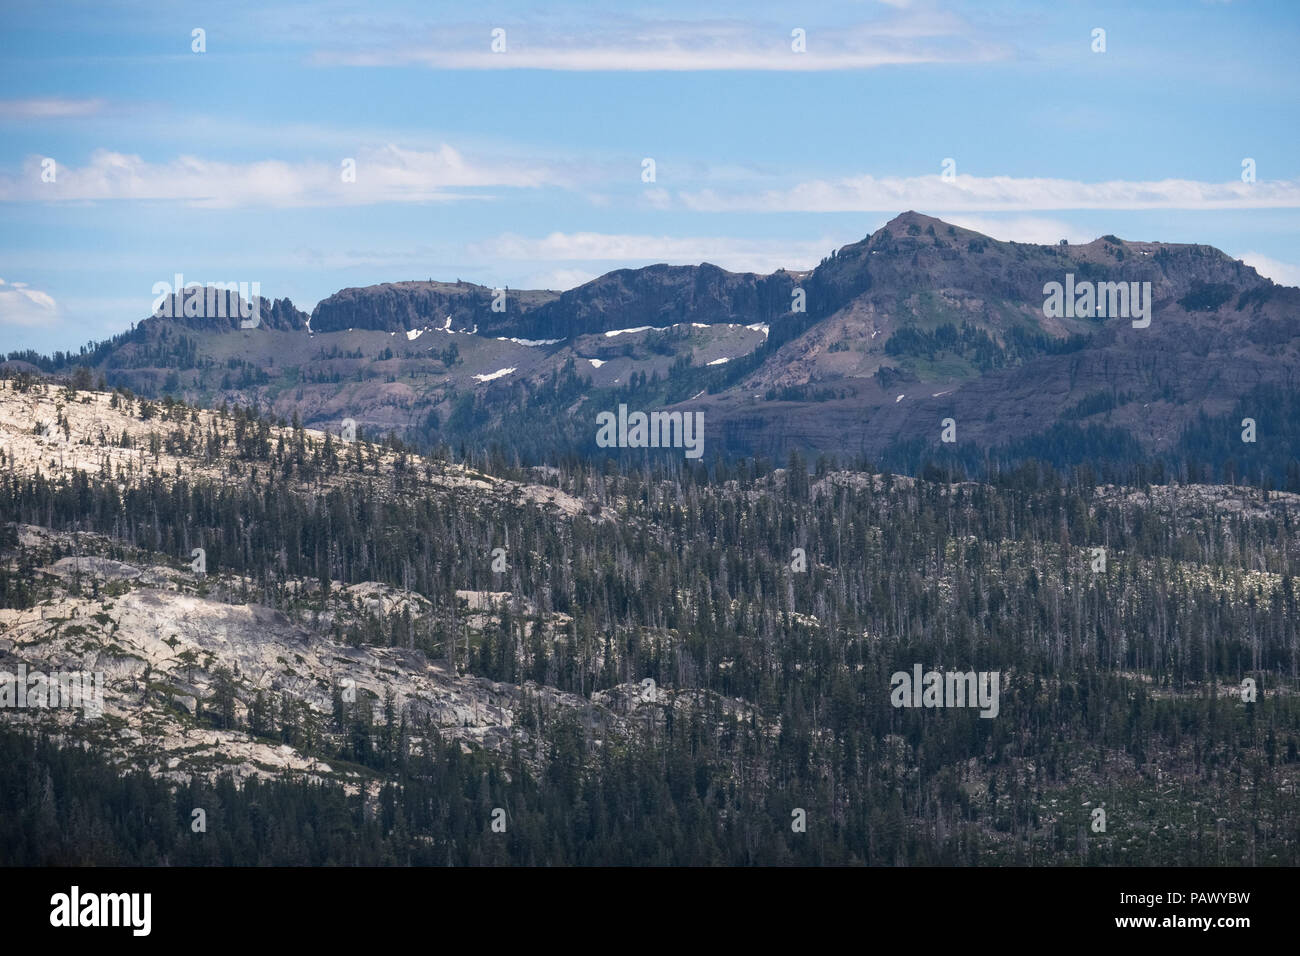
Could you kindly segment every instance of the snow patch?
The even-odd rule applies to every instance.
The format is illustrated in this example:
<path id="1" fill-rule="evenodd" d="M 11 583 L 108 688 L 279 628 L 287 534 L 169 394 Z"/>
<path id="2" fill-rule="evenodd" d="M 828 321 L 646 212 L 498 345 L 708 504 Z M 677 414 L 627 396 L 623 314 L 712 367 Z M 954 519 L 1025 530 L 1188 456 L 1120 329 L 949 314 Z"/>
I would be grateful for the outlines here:
<path id="1" fill-rule="evenodd" d="M 517 371 L 516 367 L 511 367 L 498 370 L 492 373 L 482 374 L 477 374 L 472 377 L 481 382 L 491 381 Z"/>
<path id="2" fill-rule="evenodd" d="M 896 404 L 902 401 L 905 396 L 904 394 L 901 394 L 897 396 L 896 400 Z"/>
<path id="3" fill-rule="evenodd" d="M 547 346 L 557 344 L 566 340 L 565 339 L 533 340 L 510 337 L 497 337 L 497 341 L 508 341 L 520 345 L 530 347 Z"/>
<path id="4" fill-rule="evenodd" d="M 770 328 L 768 324 L 762 323 L 756 323 L 745 326 L 746 328 L 753 331 L 757 331 L 762 333 L 765 339 L 769 336 Z"/>
<path id="5" fill-rule="evenodd" d="M 730 361 L 729 357 L 723 357 L 711 361 L 706 364 L 709 366 L 715 366 L 727 363 L 729 361 Z"/>
<path id="6" fill-rule="evenodd" d="M 607 364 L 605 360 L 602 360 L 590 358 L 586 360 L 591 363 L 593 367 L 599 369 L 603 364 Z"/>
<path id="7" fill-rule="evenodd" d="M 671 327 L 660 327 L 642 326 L 633 328 L 605 331 L 604 335 L 611 338 L 622 334 L 628 334 L 641 332 L 649 330 L 660 331 L 664 331 Z"/>
<path id="8" fill-rule="evenodd" d="M 407 340 L 413 341 L 419 337 L 426 329 L 414 329 L 406 331 Z"/>

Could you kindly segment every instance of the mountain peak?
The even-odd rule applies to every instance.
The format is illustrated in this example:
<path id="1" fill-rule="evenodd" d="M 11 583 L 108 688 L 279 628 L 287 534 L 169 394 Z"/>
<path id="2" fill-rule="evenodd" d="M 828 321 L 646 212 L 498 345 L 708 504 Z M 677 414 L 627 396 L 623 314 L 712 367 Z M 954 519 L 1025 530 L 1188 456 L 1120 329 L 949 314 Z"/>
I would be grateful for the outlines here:
<path id="1" fill-rule="evenodd" d="M 937 218 L 909 210 L 899 214 L 885 224 L 882 228 L 891 232 L 904 231 L 913 225 L 923 229 L 933 226 L 936 230 L 940 227 L 947 229 L 949 224 Z"/>

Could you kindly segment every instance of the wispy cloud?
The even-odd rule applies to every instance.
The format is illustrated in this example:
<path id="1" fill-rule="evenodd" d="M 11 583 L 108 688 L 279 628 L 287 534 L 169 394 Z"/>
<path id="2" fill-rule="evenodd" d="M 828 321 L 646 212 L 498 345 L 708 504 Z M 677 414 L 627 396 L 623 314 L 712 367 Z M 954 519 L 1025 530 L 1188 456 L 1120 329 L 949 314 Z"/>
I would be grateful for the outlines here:
<path id="1" fill-rule="evenodd" d="M 527 277 L 526 284 L 528 288 L 544 289 L 558 291 L 566 291 L 584 284 L 598 277 L 600 273 L 591 270 L 570 268 L 559 268 L 531 274 Z"/>
<path id="2" fill-rule="evenodd" d="M 166 163 L 148 162 L 139 156 L 104 150 L 95 151 L 84 167 L 56 166 L 54 182 L 43 181 L 42 157 L 30 157 L 19 175 L 0 176 L 0 201 L 172 200 L 212 207 L 253 205 L 282 206 L 353 205 L 399 202 L 428 202 L 489 198 L 474 190 L 501 188 L 529 189 L 570 183 L 569 174 L 544 162 L 471 160 L 449 145 L 430 151 L 410 150 L 391 145 L 358 151 L 354 158 L 355 179 L 351 179 L 342 156 L 337 162 L 264 160 L 244 163 L 218 161 L 187 155 Z"/>
<path id="3" fill-rule="evenodd" d="M 106 103 L 101 99 L 73 99 L 52 97 L 48 98 L 14 99 L 0 100 L 0 119 L 39 119 L 81 117 L 92 115 L 101 111 Z"/>
<path id="4" fill-rule="evenodd" d="M 584 232 L 570 233 L 554 232 L 540 239 L 508 234 L 469 244 L 467 251 L 473 258 L 527 261 L 591 262 L 695 264 L 709 262 L 731 271 L 767 273 L 782 267 L 797 270 L 813 267 L 846 239 L 842 238 L 794 241 L 719 237 L 682 237 Z"/>
<path id="5" fill-rule="evenodd" d="M 531 69 L 557 71 L 788 71 L 811 72 L 873 69 L 885 66 L 983 62 L 1008 58 L 1011 49 L 1000 41 L 979 35 L 966 21 L 951 13 L 898 9 L 866 22 L 821 26 L 798 14 L 790 22 L 724 20 L 661 20 L 607 17 L 597 24 L 588 19 L 579 29 L 543 24 L 440 24 L 430 27 L 434 42 L 411 42 L 420 30 L 404 30 L 399 41 L 387 36 L 336 45 L 316 53 L 313 61 L 323 65 L 374 66 L 424 66 L 436 69 L 465 70 Z"/>
<path id="6" fill-rule="evenodd" d="M 944 217 L 950 224 L 975 231 L 1000 241 L 1045 244 L 1055 244 L 1063 238 L 1072 243 L 1085 243 L 1096 239 L 1098 235 L 1062 219 L 1028 216 L 998 217 L 959 215 Z"/>
<path id="7" fill-rule="evenodd" d="M 1254 251 L 1244 253 L 1240 258 L 1245 264 L 1254 268 L 1260 275 L 1270 279 L 1281 285 L 1300 287 L 1300 265 L 1287 263 Z"/>
<path id="8" fill-rule="evenodd" d="M 32 327 L 47 326 L 59 320 L 59 310 L 57 304 L 51 296 L 42 291 L 30 288 L 23 282 L 7 283 L 0 278 L 0 325 Z"/>
<path id="9" fill-rule="evenodd" d="M 1300 181 L 1285 181 L 1212 183 L 1178 179 L 1151 181 L 1111 181 L 1096 183 L 1047 178 L 983 177 L 960 175 L 948 182 L 935 174 L 915 177 L 859 177 L 813 180 L 785 189 L 724 192 L 709 190 L 677 192 L 675 199 L 688 209 L 711 212 L 752 211 L 845 212 L 898 211 L 912 208 L 948 212 L 974 212 L 1099 209 L 1103 210 L 1300 208 Z"/>

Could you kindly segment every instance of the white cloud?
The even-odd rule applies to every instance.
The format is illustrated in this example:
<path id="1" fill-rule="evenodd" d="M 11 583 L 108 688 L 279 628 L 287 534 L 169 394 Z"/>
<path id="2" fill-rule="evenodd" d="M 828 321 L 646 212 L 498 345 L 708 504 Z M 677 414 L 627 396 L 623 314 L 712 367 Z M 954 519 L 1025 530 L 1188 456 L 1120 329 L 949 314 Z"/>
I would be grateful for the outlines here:
<path id="1" fill-rule="evenodd" d="M 909 65 L 944 62 L 937 54 L 882 50 L 846 51 L 816 56 L 792 54 L 788 48 L 776 46 L 771 49 L 690 49 L 673 48 L 643 49 L 623 48 L 593 49 L 587 48 L 526 50 L 507 55 L 498 55 L 483 51 L 425 51 L 411 58 L 433 68 L 455 70 L 524 69 L 579 72 L 785 71 L 798 72 L 861 70 L 893 65 Z M 389 56 L 382 54 L 357 54 L 343 59 L 344 65 L 365 66 L 393 66 Z"/>
<path id="2" fill-rule="evenodd" d="M 833 249 L 849 240 L 828 238 L 797 241 L 719 237 L 678 237 L 585 232 L 573 233 L 556 232 L 542 238 L 533 238 L 510 234 L 469 244 L 467 252 L 476 259 L 583 262 L 664 262 L 672 264 L 694 264 L 709 262 L 731 271 L 767 273 L 782 267 L 799 271 L 814 266 Z"/>
<path id="3" fill-rule="evenodd" d="M 531 69 L 558 71 L 788 71 L 807 72 L 872 69 L 885 66 L 988 61 L 1010 57 L 1008 45 L 979 35 L 956 14 L 894 9 L 865 22 L 822 26 L 805 20 L 805 52 L 792 50 L 791 23 L 741 21 L 732 19 L 656 20 L 610 16 L 595 24 L 588 17 L 580 27 L 563 23 L 507 27 L 505 51 L 493 53 L 491 32 L 482 24 L 438 24 L 432 42 L 414 43 L 408 38 L 423 31 L 409 27 L 395 39 L 391 31 L 360 37 L 349 47 L 335 39 L 333 49 L 319 51 L 313 59 L 320 64 L 369 67 L 414 66 L 460 70 Z M 890 6 L 902 8 L 907 0 L 895 0 Z"/>
<path id="4" fill-rule="evenodd" d="M 1289 264 L 1254 251 L 1244 253 L 1240 258 L 1245 264 L 1254 268 L 1260 275 L 1270 279 L 1281 285 L 1300 287 L 1300 265 Z"/>
<path id="5" fill-rule="evenodd" d="M 586 269 L 576 268 L 560 268 L 533 274 L 527 277 L 526 284 L 528 288 L 566 291 L 584 284 L 598 277 L 600 273 Z"/>
<path id="6" fill-rule="evenodd" d="M 0 176 L 0 201 L 172 200 L 210 207 L 228 207 L 255 204 L 278 206 L 353 205 L 377 203 L 447 201 L 490 197 L 464 190 L 492 188 L 535 188 L 568 183 L 567 176 L 546 163 L 470 161 L 448 144 L 431 151 L 408 150 L 391 144 L 357 151 L 355 158 L 355 182 L 343 182 L 343 156 L 336 162 L 288 162 L 269 160 L 235 164 L 186 155 L 166 163 L 147 162 L 139 156 L 98 149 L 85 167 L 58 166 L 56 182 L 42 182 L 41 157 L 29 157 L 20 176 Z"/>
<path id="7" fill-rule="evenodd" d="M 678 193 L 676 198 L 687 208 L 699 211 L 764 211 L 845 212 L 923 210 L 938 212 L 978 212 L 1089 209 L 1231 209 L 1300 207 L 1300 181 L 1287 181 L 1211 183 L 1187 180 L 1085 182 L 1042 178 L 957 176 L 953 181 L 945 181 L 937 174 L 912 177 L 856 177 L 805 182 L 788 189 L 724 193 L 708 190 Z"/>
<path id="8" fill-rule="evenodd" d="M 1061 238 L 1073 243 L 1089 243 L 1098 236 L 1063 220 L 1043 217 L 1021 216 L 1002 218 L 959 214 L 945 217 L 945 221 L 952 225 L 972 230 L 1001 241 L 1055 245 Z"/>
<path id="9" fill-rule="evenodd" d="M 20 282 L 7 284 L 0 278 L 0 325 L 32 327 L 47 326 L 59 320 L 59 310 L 57 304 L 51 296 L 44 292 L 28 287 L 26 283 Z"/>
<path id="10" fill-rule="evenodd" d="M 104 101 L 100 99 L 34 98 L 30 99 L 20 99 L 0 100 L 0 119 L 41 119 L 89 116 L 98 112 L 104 107 Z"/>

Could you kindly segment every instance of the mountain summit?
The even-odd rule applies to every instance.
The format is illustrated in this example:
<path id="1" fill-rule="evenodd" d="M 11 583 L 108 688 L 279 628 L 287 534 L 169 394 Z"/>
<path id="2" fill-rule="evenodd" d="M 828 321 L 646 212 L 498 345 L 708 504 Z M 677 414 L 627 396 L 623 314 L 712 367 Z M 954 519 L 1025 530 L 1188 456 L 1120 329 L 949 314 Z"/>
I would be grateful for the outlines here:
<path id="1" fill-rule="evenodd" d="M 81 363 L 142 394 L 170 393 L 200 402 L 254 403 L 322 426 L 345 418 L 421 441 L 509 442 L 538 460 L 566 451 L 595 455 L 593 416 L 616 401 L 704 413 L 709 450 L 726 455 L 834 454 L 914 470 L 934 459 L 970 471 L 990 462 L 1034 457 L 1069 466 L 1094 453 L 1128 466 L 1166 456 L 1282 476 L 1285 448 L 1227 444 L 1228 416 L 1253 417 L 1271 437 L 1289 433 L 1282 411 L 1291 398 L 1300 342 L 1300 291 L 1264 280 L 1253 269 L 1209 246 L 1123 240 L 1109 234 L 1082 245 L 1003 242 L 910 210 L 806 272 L 733 273 L 709 264 L 616 270 L 568 291 L 496 289 L 464 282 L 400 282 L 340 291 L 317 305 L 308 322 L 286 299 L 263 308 L 270 320 L 250 331 L 234 323 L 154 318 L 83 355 L 43 362 L 48 371 Z M 1078 309 L 1051 308 L 1048 290 L 1081 290 Z M 1125 310 L 1150 305 L 1147 325 Z"/>

